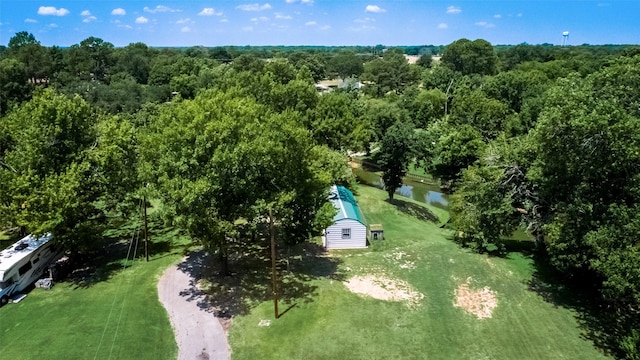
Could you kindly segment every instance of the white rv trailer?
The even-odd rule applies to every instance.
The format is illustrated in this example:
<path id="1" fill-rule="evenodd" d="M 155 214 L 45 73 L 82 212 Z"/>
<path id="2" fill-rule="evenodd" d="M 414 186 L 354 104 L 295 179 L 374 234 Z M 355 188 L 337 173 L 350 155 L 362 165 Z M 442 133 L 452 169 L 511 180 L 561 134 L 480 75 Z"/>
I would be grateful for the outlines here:
<path id="1" fill-rule="evenodd" d="M 51 241 L 51 234 L 46 234 L 39 238 L 31 235 L 27 236 L 0 252 L 0 306 L 7 304 L 10 298 L 16 293 L 22 291 L 44 274 L 50 264 L 55 260 L 61 256 L 61 252 L 59 252 Z"/>

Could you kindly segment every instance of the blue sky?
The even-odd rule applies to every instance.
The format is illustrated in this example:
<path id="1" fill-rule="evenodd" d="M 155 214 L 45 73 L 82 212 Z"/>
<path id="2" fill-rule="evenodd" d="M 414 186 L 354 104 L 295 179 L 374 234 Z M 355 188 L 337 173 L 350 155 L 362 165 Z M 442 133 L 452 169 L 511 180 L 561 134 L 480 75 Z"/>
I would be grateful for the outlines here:
<path id="1" fill-rule="evenodd" d="M 561 44 L 563 31 L 569 31 L 568 44 L 640 44 L 640 0 L 595 1 L 587 0 L 477 0 L 473 1 L 407 0 L 316 0 L 218 1 L 194 0 L 190 1 L 104 0 L 0 0 L 0 44 L 5 45 L 17 31 L 31 32 L 45 46 L 68 46 L 76 44 L 90 36 L 98 37 L 117 46 L 124 46 L 133 42 L 143 42 L 152 46 L 287 45 L 445 45 L 460 38 L 485 39 L 494 44 L 544 43 Z"/>

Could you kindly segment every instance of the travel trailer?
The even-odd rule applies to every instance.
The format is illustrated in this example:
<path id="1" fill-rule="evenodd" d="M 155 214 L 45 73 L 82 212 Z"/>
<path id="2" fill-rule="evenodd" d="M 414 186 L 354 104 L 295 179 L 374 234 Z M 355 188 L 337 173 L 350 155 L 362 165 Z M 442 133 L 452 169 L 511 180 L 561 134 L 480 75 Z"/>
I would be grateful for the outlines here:
<path id="1" fill-rule="evenodd" d="M 14 294 L 22 291 L 43 275 L 50 265 L 62 255 L 62 252 L 58 251 L 53 243 L 51 234 L 46 234 L 40 237 L 36 237 L 32 235 L 28 235 L 14 244 L 0 252 L 0 306 L 6 305 Z"/>

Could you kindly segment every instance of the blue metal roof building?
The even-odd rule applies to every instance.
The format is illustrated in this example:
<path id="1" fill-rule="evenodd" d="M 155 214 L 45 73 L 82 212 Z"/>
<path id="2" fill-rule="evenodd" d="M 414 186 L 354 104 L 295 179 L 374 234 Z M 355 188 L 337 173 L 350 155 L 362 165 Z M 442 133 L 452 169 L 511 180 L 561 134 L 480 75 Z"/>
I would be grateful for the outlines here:
<path id="1" fill-rule="evenodd" d="M 353 193 L 343 186 L 334 186 L 331 187 L 329 199 L 337 210 L 337 214 L 333 218 L 334 224 L 327 228 L 323 237 L 323 244 L 328 249 L 343 249 L 366 248 L 366 227 L 365 222 Z"/>
<path id="2" fill-rule="evenodd" d="M 337 186 L 333 185 L 329 199 L 339 211 L 334 218 L 334 222 L 344 219 L 351 219 L 356 220 L 365 225 L 365 223 L 357 203 L 353 194 L 350 190 L 342 186 Z"/>

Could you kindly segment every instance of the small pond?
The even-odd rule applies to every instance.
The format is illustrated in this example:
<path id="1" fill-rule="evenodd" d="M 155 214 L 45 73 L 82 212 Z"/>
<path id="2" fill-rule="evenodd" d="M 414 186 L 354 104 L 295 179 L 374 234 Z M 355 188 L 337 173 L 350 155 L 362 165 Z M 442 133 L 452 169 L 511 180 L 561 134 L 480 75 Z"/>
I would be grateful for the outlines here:
<path id="1" fill-rule="evenodd" d="M 395 191 L 398 194 L 445 210 L 449 210 L 449 195 L 441 192 L 439 186 L 431 183 L 416 181 L 406 178 L 405 179 L 403 185 Z M 384 184 L 382 178 L 378 173 L 367 171 L 360 167 L 354 170 L 354 173 L 360 182 L 377 187 L 377 188 L 384 189 Z"/>
<path id="2" fill-rule="evenodd" d="M 413 180 L 406 176 L 403 185 L 395 193 L 403 196 L 449 211 L 449 203 L 450 195 L 445 193 L 441 192 L 439 186 L 435 184 L 427 182 Z M 384 190 L 384 184 L 379 173 L 368 171 L 360 167 L 353 170 L 359 182 L 367 184 Z M 532 236 L 522 229 L 518 228 L 512 235 L 504 240 L 513 242 L 514 241 L 519 243 L 523 241 L 531 244 Z"/>

